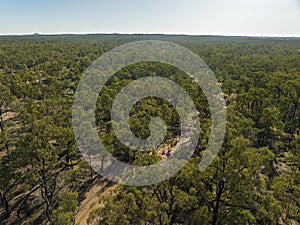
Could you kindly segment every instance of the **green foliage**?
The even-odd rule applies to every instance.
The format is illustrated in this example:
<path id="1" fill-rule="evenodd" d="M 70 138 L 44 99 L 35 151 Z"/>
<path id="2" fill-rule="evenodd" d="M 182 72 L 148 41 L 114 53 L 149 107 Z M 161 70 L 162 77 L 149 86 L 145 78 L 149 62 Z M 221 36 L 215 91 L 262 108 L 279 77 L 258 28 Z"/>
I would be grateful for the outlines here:
<path id="1" fill-rule="evenodd" d="M 66 192 L 68 193 L 63 193 L 59 198 L 59 205 L 57 209 L 53 211 L 54 224 L 61 225 L 74 225 L 75 223 L 75 219 L 74 221 L 76 210 L 77 212 L 78 206 L 78 193 L 72 192 Z"/>
<path id="2" fill-rule="evenodd" d="M 231 224 L 300 224 L 300 153 L 300 112 L 299 39 L 206 37 L 169 36 L 157 35 L 100 35 L 76 36 L 0 37 L 0 224 L 40 224 L 47 221 L 53 224 L 74 224 L 74 217 L 88 187 L 96 179 L 92 170 L 82 159 L 74 140 L 71 121 L 72 117 L 72 98 L 82 74 L 94 60 L 105 52 L 121 44 L 138 40 L 151 39 L 172 41 L 187 47 L 200 56 L 215 73 L 224 92 L 228 117 L 226 136 L 221 150 L 212 165 L 203 172 L 199 172 L 198 167 L 210 133 L 210 113 L 205 95 L 188 75 L 173 66 L 157 63 L 141 63 L 128 66 L 117 72 L 100 92 L 95 115 L 100 137 L 104 144 L 115 157 L 127 163 L 138 165 L 150 165 L 158 162 L 167 156 L 155 151 L 143 152 L 130 150 L 115 137 L 111 121 L 111 107 L 118 92 L 133 80 L 147 76 L 162 76 L 179 84 L 191 97 L 199 112 L 199 121 L 202 128 L 197 148 L 191 160 L 178 174 L 166 181 L 152 186 L 136 188 L 119 186 L 112 194 L 102 199 L 103 206 L 90 213 L 89 224 Z M 149 123 L 153 117 L 160 117 L 166 122 L 167 134 L 163 144 L 169 150 L 176 145 L 180 131 L 180 120 L 174 107 L 162 99 L 156 98 L 147 98 L 136 103 L 131 112 L 129 122 L 132 131 L 138 138 L 147 138 L 150 134 Z M 84 101 L 89 101 L 89 96 L 85 96 Z M 96 153 L 86 150 L 89 155 Z"/>

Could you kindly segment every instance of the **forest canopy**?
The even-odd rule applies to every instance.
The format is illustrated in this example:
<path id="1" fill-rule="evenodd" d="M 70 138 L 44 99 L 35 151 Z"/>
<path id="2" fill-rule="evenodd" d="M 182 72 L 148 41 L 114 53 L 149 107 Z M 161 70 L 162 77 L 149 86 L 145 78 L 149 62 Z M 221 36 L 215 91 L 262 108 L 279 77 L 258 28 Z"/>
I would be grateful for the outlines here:
<path id="1" fill-rule="evenodd" d="M 0 36 L 0 224 L 48 224 L 69 225 L 77 223 L 94 225 L 135 224 L 185 225 L 208 224 L 216 225 L 227 224 L 300 224 L 300 38 L 219 37 L 213 36 L 116 35 Z M 130 128 L 137 137 L 142 138 L 149 136 L 149 121 L 154 117 L 161 117 L 167 125 L 167 133 L 161 148 L 146 152 L 131 150 L 118 141 L 112 128 L 110 113 L 113 101 L 120 89 L 132 81 L 145 76 L 161 76 L 172 80 L 182 87 L 191 97 L 199 112 L 198 118 L 201 125 L 201 131 L 197 147 L 191 159 L 179 172 L 165 182 L 143 187 L 132 187 L 115 184 L 98 175 L 82 157 L 75 140 L 72 125 L 72 104 L 77 85 L 87 68 L 101 55 L 117 46 L 137 40 L 163 40 L 177 43 L 189 49 L 201 57 L 215 74 L 224 93 L 227 115 L 226 135 L 220 152 L 211 165 L 203 172 L 199 172 L 199 164 L 210 133 L 211 117 L 206 97 L 189 76 L 182 71 L 169 65 L 149 62 L 134 64 L 120 70 L 112 77 L 99 94 L 95 116 L 100 138 L 112 155 L 122 161 L 134 165 L 150 165 L 158 162 L 168 156 L 178 140 L 180 123 L 176 109 L 168 102 L 159 98 L 145 98 L 134 106 L 130 114 Z M 78 216 L 86 206 L 83 202 L 91 189 L 101 187 L 101 191 L 110 190 L 109 194 L 102 195 L 88 213 L 89 217 L 79 221 Z"/>

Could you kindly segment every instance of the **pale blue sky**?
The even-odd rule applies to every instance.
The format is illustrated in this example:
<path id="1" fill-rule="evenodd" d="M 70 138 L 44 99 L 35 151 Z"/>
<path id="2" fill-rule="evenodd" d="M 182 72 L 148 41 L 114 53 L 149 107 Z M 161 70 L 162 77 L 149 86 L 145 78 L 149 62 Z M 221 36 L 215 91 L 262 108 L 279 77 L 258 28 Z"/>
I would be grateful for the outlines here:
<path id="1" fill-rule="evenodd" d="M 65 33 L 151 33 L 180 34 L 245 35 L 268 36 L 300 36 L 300 0 L 0 0 L 0 34 L 30 34 L 37 32 L 44 34 Z"/>

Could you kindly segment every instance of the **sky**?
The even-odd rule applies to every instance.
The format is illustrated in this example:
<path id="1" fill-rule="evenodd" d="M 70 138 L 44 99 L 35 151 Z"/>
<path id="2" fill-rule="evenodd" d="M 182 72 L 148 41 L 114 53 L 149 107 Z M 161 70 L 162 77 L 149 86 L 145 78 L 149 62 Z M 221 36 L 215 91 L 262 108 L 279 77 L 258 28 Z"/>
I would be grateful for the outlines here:
<path id="1" fill-rule="evenodd" d="M 80 34 L 85 33 L 152 33 L 175 34 L 210 35 L 288 36 L 300 36 L 300 0 L 0 0 L 0 35 L 13 34 L 31 34 L 35 33 L 46 34 L 76 33 Z"/>

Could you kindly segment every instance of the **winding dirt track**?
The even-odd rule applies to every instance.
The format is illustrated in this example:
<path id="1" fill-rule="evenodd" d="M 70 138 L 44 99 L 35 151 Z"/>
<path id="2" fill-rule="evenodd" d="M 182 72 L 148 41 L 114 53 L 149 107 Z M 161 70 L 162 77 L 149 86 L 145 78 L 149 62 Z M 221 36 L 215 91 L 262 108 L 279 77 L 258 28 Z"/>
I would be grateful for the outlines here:
<path id="1" fill-rule="evenodd" d="M 75 218 L 75 223 L 81 225 L 87 225 L 87 220 L 89 216 L 90 213 L 101 206 L 100 201 L 102 197 L 110 192 L 114 187 L 110 182 L 103 182 L 105 183 L 95 185 L 86 193 L 86 197 L 84 201 L 81 204 L 78 212 Z"/>
<path id="2" fill-rule="evenodd" d="M 111 182 L 103 180 L 98 180 L 98 182 L 92 186 L 92 188 L 85 194 L 85 198 L 80 205 L 79 211 L 78 212 L 75 218 L 75 223 L 79 225 L 88 225 L 87 222 L 90 213 L 94 210 L 102 206 L 99 201 L 106 195 L 110 194 L 110 193 L 117 185 Z M 186 139 L 178 143 L 173 147 L 169 145 L 165 145 L 161 146 L 158 150 L 158 155 L 162 156 L 162 160 L 165 160 L 168 156 L 174 152 L 179 144 L 183 142 L 188 141 Z M 176 142 L 178 142 L 180 138 L 176 137 Z"/>

